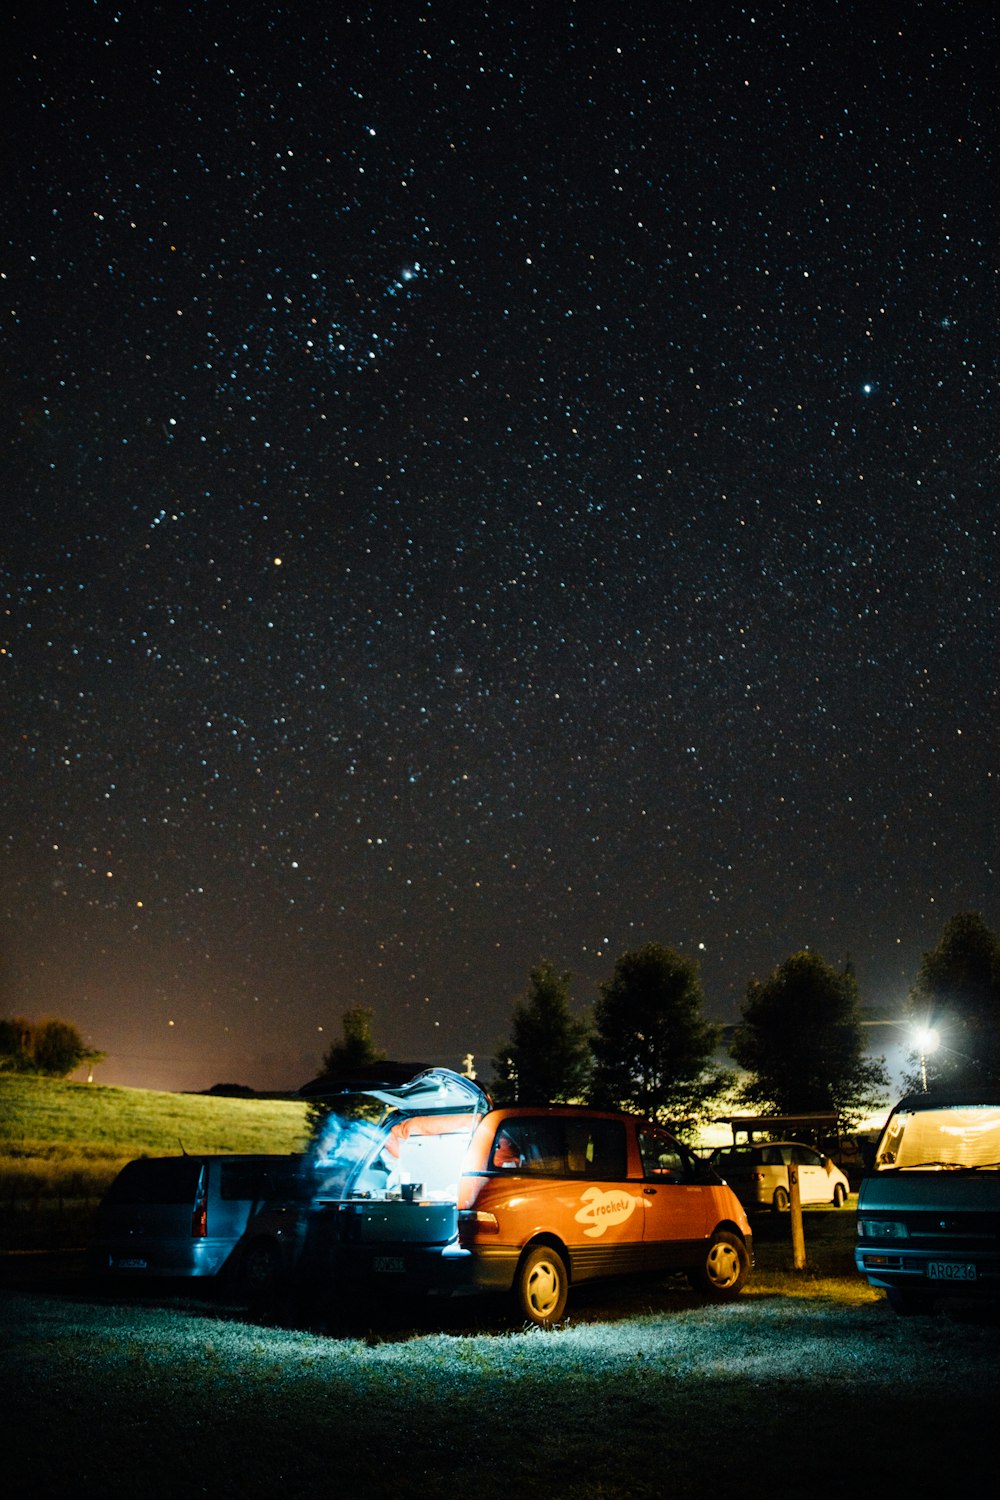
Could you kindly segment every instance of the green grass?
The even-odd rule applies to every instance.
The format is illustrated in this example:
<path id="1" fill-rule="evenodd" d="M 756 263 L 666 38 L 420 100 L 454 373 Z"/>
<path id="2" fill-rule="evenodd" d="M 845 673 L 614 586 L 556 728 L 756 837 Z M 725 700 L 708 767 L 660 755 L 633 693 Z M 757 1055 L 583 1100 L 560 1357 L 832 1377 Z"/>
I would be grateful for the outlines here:
<path id="1" fill-rule="evenodd" d="M 993 1450 L 982 1436 L 992 1430 L 1000 1356 L 997 1324 L 950 1319 L 899 1319 L 853 1269 L 854 1201 L 847 1207 L 804 1210 L 806 1269 L 793 1270 L 789 1216 L 762 1213 L 754 1218 L 756 1270 L 744 1294 L 731 1304 L 708 1305 L 682 1282 L 593 1284 L 572 1295 L 565 1326 L 548 1333 L 513 1325 L 507 1305 L 488 1299 L 371 1307 L 355 1302 L 305 1328 L 281 1317 L 251 1318 L 230 1288 L 108 1292 L 88 1283 L 80 1257 L 7 1256 L 0 1301 L 0 1436 L 10 1494 L 74 1495 L 79 1500 L 167 1500 L 188 1493 L 267 1498 L 290 1490 L 342 1500 L 426 1500 L 478 1487 L 523 1500 L 698 1500 L 713 1493 L 766 1494 L 773 1500 L 838 1500 L 852 1488 L 862 1495 L 990 1493 L 995 1481 Z"/>
<path id="2" fill-rule="evenodd" d="M 788 1219 L 760 1224 L 760 1277 L 732 1304 L 710 1305 L 685 1288 L 600 1288 L 572 1302 L 565 1326 L 551 1333 L 513 1327 L 486 1307 L 461 1302 L 424 1308 L 419 1318 L 384 1316 L 373 1325 L 352 1304 L 340 1325 L 306 1330 L 251 1321 L 236 1308 L 183 1297 L 116 1299 L 92 1294 L 0 1292 L 0 1384 L 9 1393 L 0 1417 L 12 1493 L 160 1500 L 188 1493 L 269 1497 L 289 1491 L 349 1500 L 427 1500 L 477 1488 L 523 1500 L 690 1500 L 718 1493 L 765 1494 L 773 1500 L 839 1500 L 845 1495 L 992 1493 L 995 1459 L 989 1441 L 1000 1362 L 996 1327 L 954 1321 L 897 1319 L 877 1293 L 853 1301 L 831 1292 L 821 1266 L 847 1266 L 855 1214 L 806 1211 L 806 1243 L 813 1273 L 788 1273 Z"/>
<path id="3" fill-rule="evenodd" d="M 286 1153 L 302 1149 L 306 1138 L 305 1103 L 191 1095 L 73 1083 L 25 1076 L 0 1076 L 0 1248 L 60 1247 L 86 1236 L 93 1206 L 125 1162 L 139 1156 L 205 1152 Z"/>
<path id="4" fill-rule="evenodd" d="M 191 1152 L 285 1152 L 300 1149 L 305 1135 L 305 1103 L 181 1094 L 23 1077 L 0 1077 L 0 1155 L 32 1154 L 48 1158 L 69 1148 L 79 1155 L 127 1157 L 184 1150 Z"/>

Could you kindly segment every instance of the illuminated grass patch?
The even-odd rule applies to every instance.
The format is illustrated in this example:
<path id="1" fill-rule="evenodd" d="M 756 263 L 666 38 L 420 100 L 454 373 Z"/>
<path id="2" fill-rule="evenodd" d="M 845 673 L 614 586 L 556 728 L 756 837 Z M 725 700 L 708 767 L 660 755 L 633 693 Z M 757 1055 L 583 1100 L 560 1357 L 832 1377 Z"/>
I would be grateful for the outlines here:
<path id="1" fill-rule="evenodd" d="M 190 1490 L 247 1496 L 294 1492 L 413 1500 L 467 1485 L 471 1466 L 488 1467 L 491 1491 L 525 1500 L 704 1495 L 705 1473 L 735 1482 L 750 1473 L 775 1496 L 799 1494 L 807 1471 L 810 1497 L 842 1494 L 842 1466 L 815 1466 L 817 1437 L 831 1434 L 848 1447 L 851 1463 L 912 1483 L 950 1475 L 956 1491 L 976 1473 L 976 1450 L 962 1444 L 986 1420 L 999 1359 L 994 1327 L 895 1320 L 881 1300 L 853 1306 L 775 1294 L 574 1323 L 552 1332 L 399 1332 L 378 1342 L 260 1326 L 198 1310 L 10 1295 L 0 1298 L 0 1371 L 19 1436 L 13 1481 L 28 1473 L 39 1492 L 134 1496 L 137 1483 L 153 1500 Z M 60 1412 L 60 1444 L 52 1445 L 46 1413 Z"/>

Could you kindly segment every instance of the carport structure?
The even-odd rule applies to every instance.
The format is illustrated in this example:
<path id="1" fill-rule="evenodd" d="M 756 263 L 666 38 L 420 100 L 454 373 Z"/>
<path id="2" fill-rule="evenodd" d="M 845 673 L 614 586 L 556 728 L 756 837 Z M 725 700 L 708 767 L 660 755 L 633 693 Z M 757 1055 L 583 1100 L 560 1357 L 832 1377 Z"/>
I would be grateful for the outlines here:
<path id="1" fill-rule="evenodd" d="M 799 1114 L 779 1114 L 764 1116 L 735 1115 L 716 1118 L 713 1123 L 730 1126 L 734 1145 L 742 1142 L 747 1144 L 790 1136 L 797 1139 L 802 1138 L 822 1149 L 831 1138 L 836 1140 L 839 1154 L 840 1144 L 839 1116 L 835 1113 L 814 1112 Z"/>

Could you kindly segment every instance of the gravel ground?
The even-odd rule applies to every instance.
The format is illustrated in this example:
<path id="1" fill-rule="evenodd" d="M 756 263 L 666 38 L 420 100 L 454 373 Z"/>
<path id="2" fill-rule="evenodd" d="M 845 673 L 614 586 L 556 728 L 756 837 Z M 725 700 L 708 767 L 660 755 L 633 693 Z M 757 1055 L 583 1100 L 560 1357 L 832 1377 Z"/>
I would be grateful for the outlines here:
<path id="1" fill-rule="evenodd" d="M 912 1492 L 992 1490 L 996 1463 L 995 1392 L 1000 1364 L 1000 1331 L 991 1320 L 900 1320 L 859 1282 L 844 1295 L 773 1293 L 765 1283 L 729 1305 L 708 1306 L 686 1289 L 604 1288 L 578 1298 L 567 1326 L 553 1333 L 513 1329 L 493 1303 L 438 1304 L 407 1315 L 351 1309 L 337 1323 L 310 1330 L 252 1319 L 239 1303 L 139 1290 L 113 1299 L 80 1280 L 73 1259 L 40 1265 L 8 1262 L 0 1303 L 0 1361 L 5 1489 L 10 1496 L 263 1496 L 286 1492 L 338 1497 L 436 1497 L 469 1486 L 518 1497 L 703 1497 L 723 1484 L 779 1497 Z"/>

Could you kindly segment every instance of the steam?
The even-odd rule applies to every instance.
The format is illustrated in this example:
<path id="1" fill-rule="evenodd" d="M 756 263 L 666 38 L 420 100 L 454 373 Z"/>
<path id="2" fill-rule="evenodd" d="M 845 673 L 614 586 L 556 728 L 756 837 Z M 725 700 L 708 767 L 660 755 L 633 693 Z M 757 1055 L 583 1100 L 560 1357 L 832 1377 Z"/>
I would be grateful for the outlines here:
<path id="1" fill-rule="evenodd" d="M 333 1112 L 327 1119 L 312 1153 L 310 1164 L 315 1177 L 315 1194 L 322 1197 L 339 1197 L 343 1195 L 348 1180 L 354 1169 L 383 1141 L 382 1132 L 371 1122 L 351 1119 Z"/>

